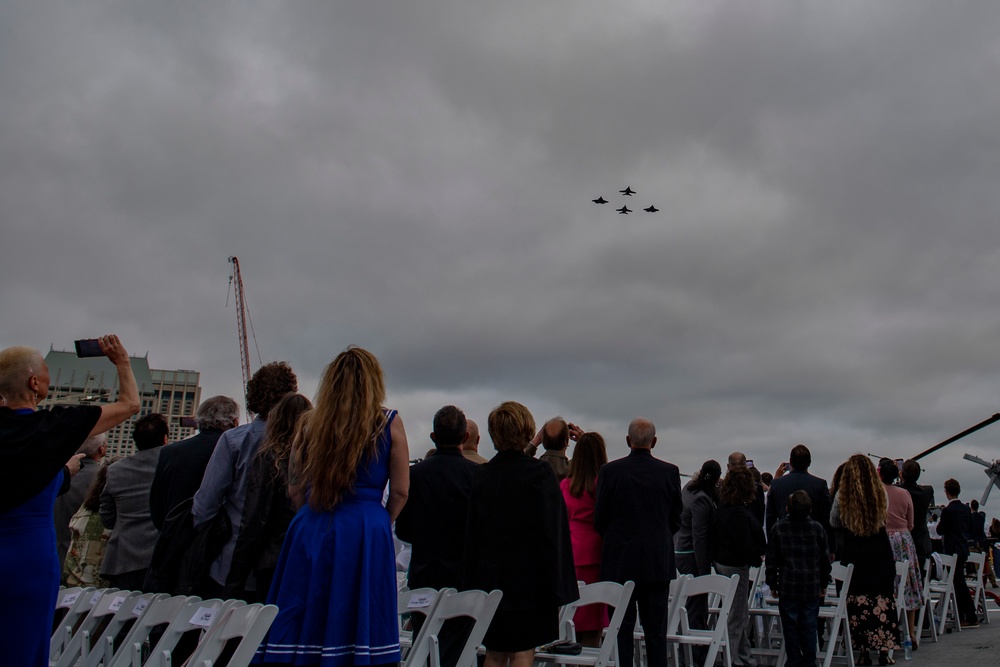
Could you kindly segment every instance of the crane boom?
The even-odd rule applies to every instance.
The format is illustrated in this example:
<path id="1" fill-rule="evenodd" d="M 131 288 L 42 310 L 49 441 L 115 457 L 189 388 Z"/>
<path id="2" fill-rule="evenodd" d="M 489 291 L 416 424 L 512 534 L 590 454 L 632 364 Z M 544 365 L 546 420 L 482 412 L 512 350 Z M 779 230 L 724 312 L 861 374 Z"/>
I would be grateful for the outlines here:
<path id="1" fill-rule="evenodd" d="M 235 301 L 237 312 L 238 335 L 242 368 L 243 386 L 245 402 L 248 383 L 251 375 L 246 320 L 246 310 L 244 288 L 238 258 L 232 255 L 229 260 L 232 265 L 232 273 L 230 277 L 230 281 L 234 288 Z M 252 418 L 252 413 L 247 405 L 248 419 Z"/>

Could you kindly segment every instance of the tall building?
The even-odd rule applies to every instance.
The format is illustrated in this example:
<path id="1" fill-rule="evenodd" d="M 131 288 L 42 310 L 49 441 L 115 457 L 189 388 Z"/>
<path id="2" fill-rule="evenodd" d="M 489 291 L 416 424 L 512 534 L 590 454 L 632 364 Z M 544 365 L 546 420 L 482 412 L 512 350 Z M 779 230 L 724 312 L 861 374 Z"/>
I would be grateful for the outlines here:
<path id="1" fill-rule="evenodd" d="M 169 441 L 173 442 L 193 435 L 196 430 L 193 419 L 200 401 L 201 389 L 199 385 L 200 373 L 188 370 L 168 370 L 150 369 L 147 357 L 129 357 L 140 395 L 140 412 L 108 432 L 108 455 L 127 455 L 136 451 L 131 437 L 135 421 L 140 417 L 157 412 L 166 416 L 170 427 Z M 58 351 L 53 349 L 44 357 L 50 373 L 49 393 L 45 401 L 39 403 L 42 408 L 58 405 L 98 405 L 115 401 L 119 390 L 116 368 L 106 357 L 78 358 L 74 352 Z"/>

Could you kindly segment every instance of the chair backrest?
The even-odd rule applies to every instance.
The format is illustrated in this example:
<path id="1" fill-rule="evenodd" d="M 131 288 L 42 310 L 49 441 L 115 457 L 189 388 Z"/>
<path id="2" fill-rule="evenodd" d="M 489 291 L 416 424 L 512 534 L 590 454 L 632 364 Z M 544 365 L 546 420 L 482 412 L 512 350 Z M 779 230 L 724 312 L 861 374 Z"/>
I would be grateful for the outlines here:
<path id="1" fill-rule="evenodd" d="M 932 583 L 946 584 L 953 587 L 953 575 L 957 562 L 957 555 L 939 554 L 939 558 L 942 566 L 941 571 Z"/>
<path id="2" fill-rule="evenodd" d="M 201 605 L 217 607 L 221 601 L 213 600 L 202 602 L 198 596 L 175 596 L 158 600 L 147 606 L 143 615 L 136 621 L 114 656 L 111 667 L 131 667 L 142 664 L 141 659 L 142 646 L 150 637 L 151 631 L 156 627 L 166 625 L 165 633 L 172 627 L 191 618 Z M 175 644 L 182 631 L 172 639 Z M 159 664 L 153 660 L 149 664 Z"/>
<path id="3" fill-rule="evenodd" d="M 244 667 L 250 663 L 278 612 L 278 606 L 257 603 L 230 607 L 224 615 L 204 637 L 186 663 L 195 667 L 208 667 L 217 660 L 229 641 L 235 638 L 241 638 L 227 664 L 230 667 Z"/>
<path id="4" fill-rule="evenodd" d="M 77 630 L 82 619 L 88 614 L 104 593 L 106 589 L 96 589 L 92 587 L 73 587 L 60 590 L 57 597 L 53 627 L 50 642 L 50 663 L 54 663 L 69 644 Z"/>
<path id="5" fill-rule="evenodd" d="M 563 606 L 560 611 L 560 634 L 559 639 L 576 640 L 575 631 L 573 620 L 576 612 L 579 608 L 594 604 L 617 605 L 621 597 L 623 585 L 615 582 L 602 581 L 589 584 L 578 581 L 579 599 Z"/>
<path id="6" fill-rule="evenodd" d="M 908 624 L 904 623 L 906 613 L 905 600 L 904 601 L 906 583 L 909 575 L 909 559 L 895 562 L 896 581 L 895 600 L 898 617 L 901 629 L 905 637 L 908 633 Z"/>
<path id="7" fill-rule="evenodd" d="M 82 667 L 97 667 L 101 665 L 108 666 L 112 664 L 114 657 L 123 647 L 128 645 L 126 640 L 116 646 L 115 641 L 119 634 L 124 631 L 127 637 L 132 630 L 130 623 L 134 626 L 156 601 L 171 597 L 166 594 L 160 594 L 146 593 L 135 597 L 122 604 L 106 626 L 100 636 L 95 638 L 89 654 L 85 658 Z"/>
<path id="8" fill-rule="evenodd" d="M 983 569 L 985 565 L 986 553 L 984 552 L 975 552 L 969 554 L 966 563 L 974 566 L 974 577 L 975 585 L 974 602 L 982 588 L 983 582 L 982 578 L 983 574 Z"/>
<path id="9" fill-rule="evenodd" d="M 408 589 L 404 588 L 397 592 L 397 607 L 399 628 L 401 632 L 406 632 L 403 628 L 404 615 L 416 613 L 429 617 L 437 603 L 441 594 L 447 591 L 451 591 L 455 589 L 442 589 L 441 591 L 431 588 Z"/>
<path id="10" fill-rule="evenodd" d="M 98 598 L 92 607 L 68 642 L 63 647 L 59 658 L 55 663 L 55 667 L 70 667 L 76 663 L 81 656 L 88 657 L 92 644 L 92 637 L 100 629 L 103 622 L 108 621 L 132 598 L 136 597 L 141 593 L 128 591 L 116 591 L 105 594 Z"/>
<path id="11" fill-rule="evenodd" d="M 448 592 L 440 596 L 433 613 L 424 623 L 404 663 L 404 667 L 423 665 L 429 660 L 432 667 L 439 667 L 440 657 L 437 648 L 438 643 L 437 638 L 445 621 L 452 618 L 469 617 L 475 620 L 473 627 L 457 662 L 457 667 L 474 667 L 478 649 L 500 602 L 503 593 L 497 589 L 489 593 L 477 590 L 458 592 Z"/>

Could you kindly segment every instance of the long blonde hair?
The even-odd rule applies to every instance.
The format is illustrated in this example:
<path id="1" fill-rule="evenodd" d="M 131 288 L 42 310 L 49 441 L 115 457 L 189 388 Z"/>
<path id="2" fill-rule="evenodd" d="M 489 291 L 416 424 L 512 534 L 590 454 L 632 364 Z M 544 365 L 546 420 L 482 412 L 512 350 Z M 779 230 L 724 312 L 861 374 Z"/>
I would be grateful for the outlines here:
<path id="1" fill-rule="evenodd" d="M 302 414 L 302 434 L 301 449 L 303 460 L 302 481 L 311 486 L 309 504 L 316 511 L 332 510 L 346 494 L 352 492 L 359 466 L 366 460 L 374 460 L 378 437 L 389 420 L 383 409 L 385 390 L 382 369 L 375 356 L 362 348 L 351 346 L 337 356 L 326 368 L 314 401 L 314 409 Z"/>
<path id="2" fill-rule="evenodd" d="M 840 514 L 843 526 L 856 535 L 862 537 L 873 535 L 885 526 L 887 514 L 887 496 L 883 485 L 873 464 L 868 457 L 861 454 L 854 454 L 844 465 L 837 492 Z"/>

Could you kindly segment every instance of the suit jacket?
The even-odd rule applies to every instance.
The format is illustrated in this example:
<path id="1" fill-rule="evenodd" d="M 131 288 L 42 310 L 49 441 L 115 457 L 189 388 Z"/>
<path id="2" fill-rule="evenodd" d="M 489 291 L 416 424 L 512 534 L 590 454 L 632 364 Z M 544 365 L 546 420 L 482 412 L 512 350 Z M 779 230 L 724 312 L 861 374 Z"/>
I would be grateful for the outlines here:
<path id="1" fill-rule="evenodd" d="M 101 572 L 102 576 L 118 575 L 148 568 L 159 532 L 150 519 L 149 490 L 162 446 L 147 450 L 138 452 L 114 463 L 108 468 L 107 482 L 100 501 L 100 518 L 105 527 L 113 530 L 106 549 Z"/>
<path id="2" fill-rule="evenodd" d="M 412 545 L 409 575 L 409 585 L 411 589 L 426 587 L 438 589 L 457 586 L 459 578 L 465 541 L 470 496 L 474 478 L 480 465 L 465 458 L 458 447 L 439 447 L 434 455 L 410 467 L 410 483 L 408 499 L 396 520 L 395 529 L 398 538 Z"/>
<path id="3" fill-rule="evenodd" d="M 183 501 L 194 496 L 199 488 L 206 468 L 219 438 L 223 434 L 223 430 L 205 429 L 193 437 L 162 447 L 149 494 L 150 512 L 154 526 L 160 531 L 168 513 Z"/>
<path id="4" fill-rule="evenodd" d="M 968 558 L 969 552 L 968 542 L 971 536 L 972 517 L 970 508 L 958 499 L 954 499 L 942 509 L 937 529 L 943 541 L 943 550 L 945 554 L 956 555 L 963 561 Z"/>
<path id="5" fill-rule="evenodd" d="M 595 528 L 603 537 L 601 579 L 622 583 L 628 580 L 640 582 L 665 582 L 675 578 L 673 535 L 679 528 L 682 508 L 680 478 L 677 466 L 654 458 L 649 449 L 633 449 L 629 455 L 603 466 L 598 477 L 595 510 Z"/>
<path id="6" fill-rule="evenodd" d="M 462 575 L 460 589 L 503 590 L 499 610 L 512 611 L 561 606 L 579 598 L 567 514 L 558 483 L 550 466 L 519 451 L 501 451 L 488 462 L 478 466 L 470 495 Z"/>
<path id="7" fill-rule="evenodd" d="M 909 492 L 913 503 L 914 513 L 914 526 L 910 532 L 915 545 L 921 569 L 923 567 L 923 563 L 932 551 L 931 540 L 927 525 L 927 520 L 929 507 L 934 504 L 932 487 L 906 483 L 901 486 Z"/>
<path id="8" fill-rule="evenodd" d="M 805 490 L 812 500 L 812 509 L 811 518 L 819 522 L 827 532 L 829 545 L 834 545 L 833 535 L 829 523 L 831 503 L 828 486 L 826 481 L 803 471 L 793 469 L 781 477 L 774 479 L 768 493 L 765 522 L 766 533 L 769 535 L 774 524 L 785 516 L 787 511 L 787 501 L 791 494 L 799 490 Z"/>
<path id="9" fill-rule="evenodd" d="M 101 465 L 99 461 L 89 457 L 81 459 L 81 468 L 75 475 L 70 478 L 70 489 L 65 493 L 57 497 L 54 508 L 54 516 L 57 544 L 57 550 L 60 567 L 65 559 L 71 539 L 69 524 L 74 514 L 79 510 L 86 495 Z"/>

